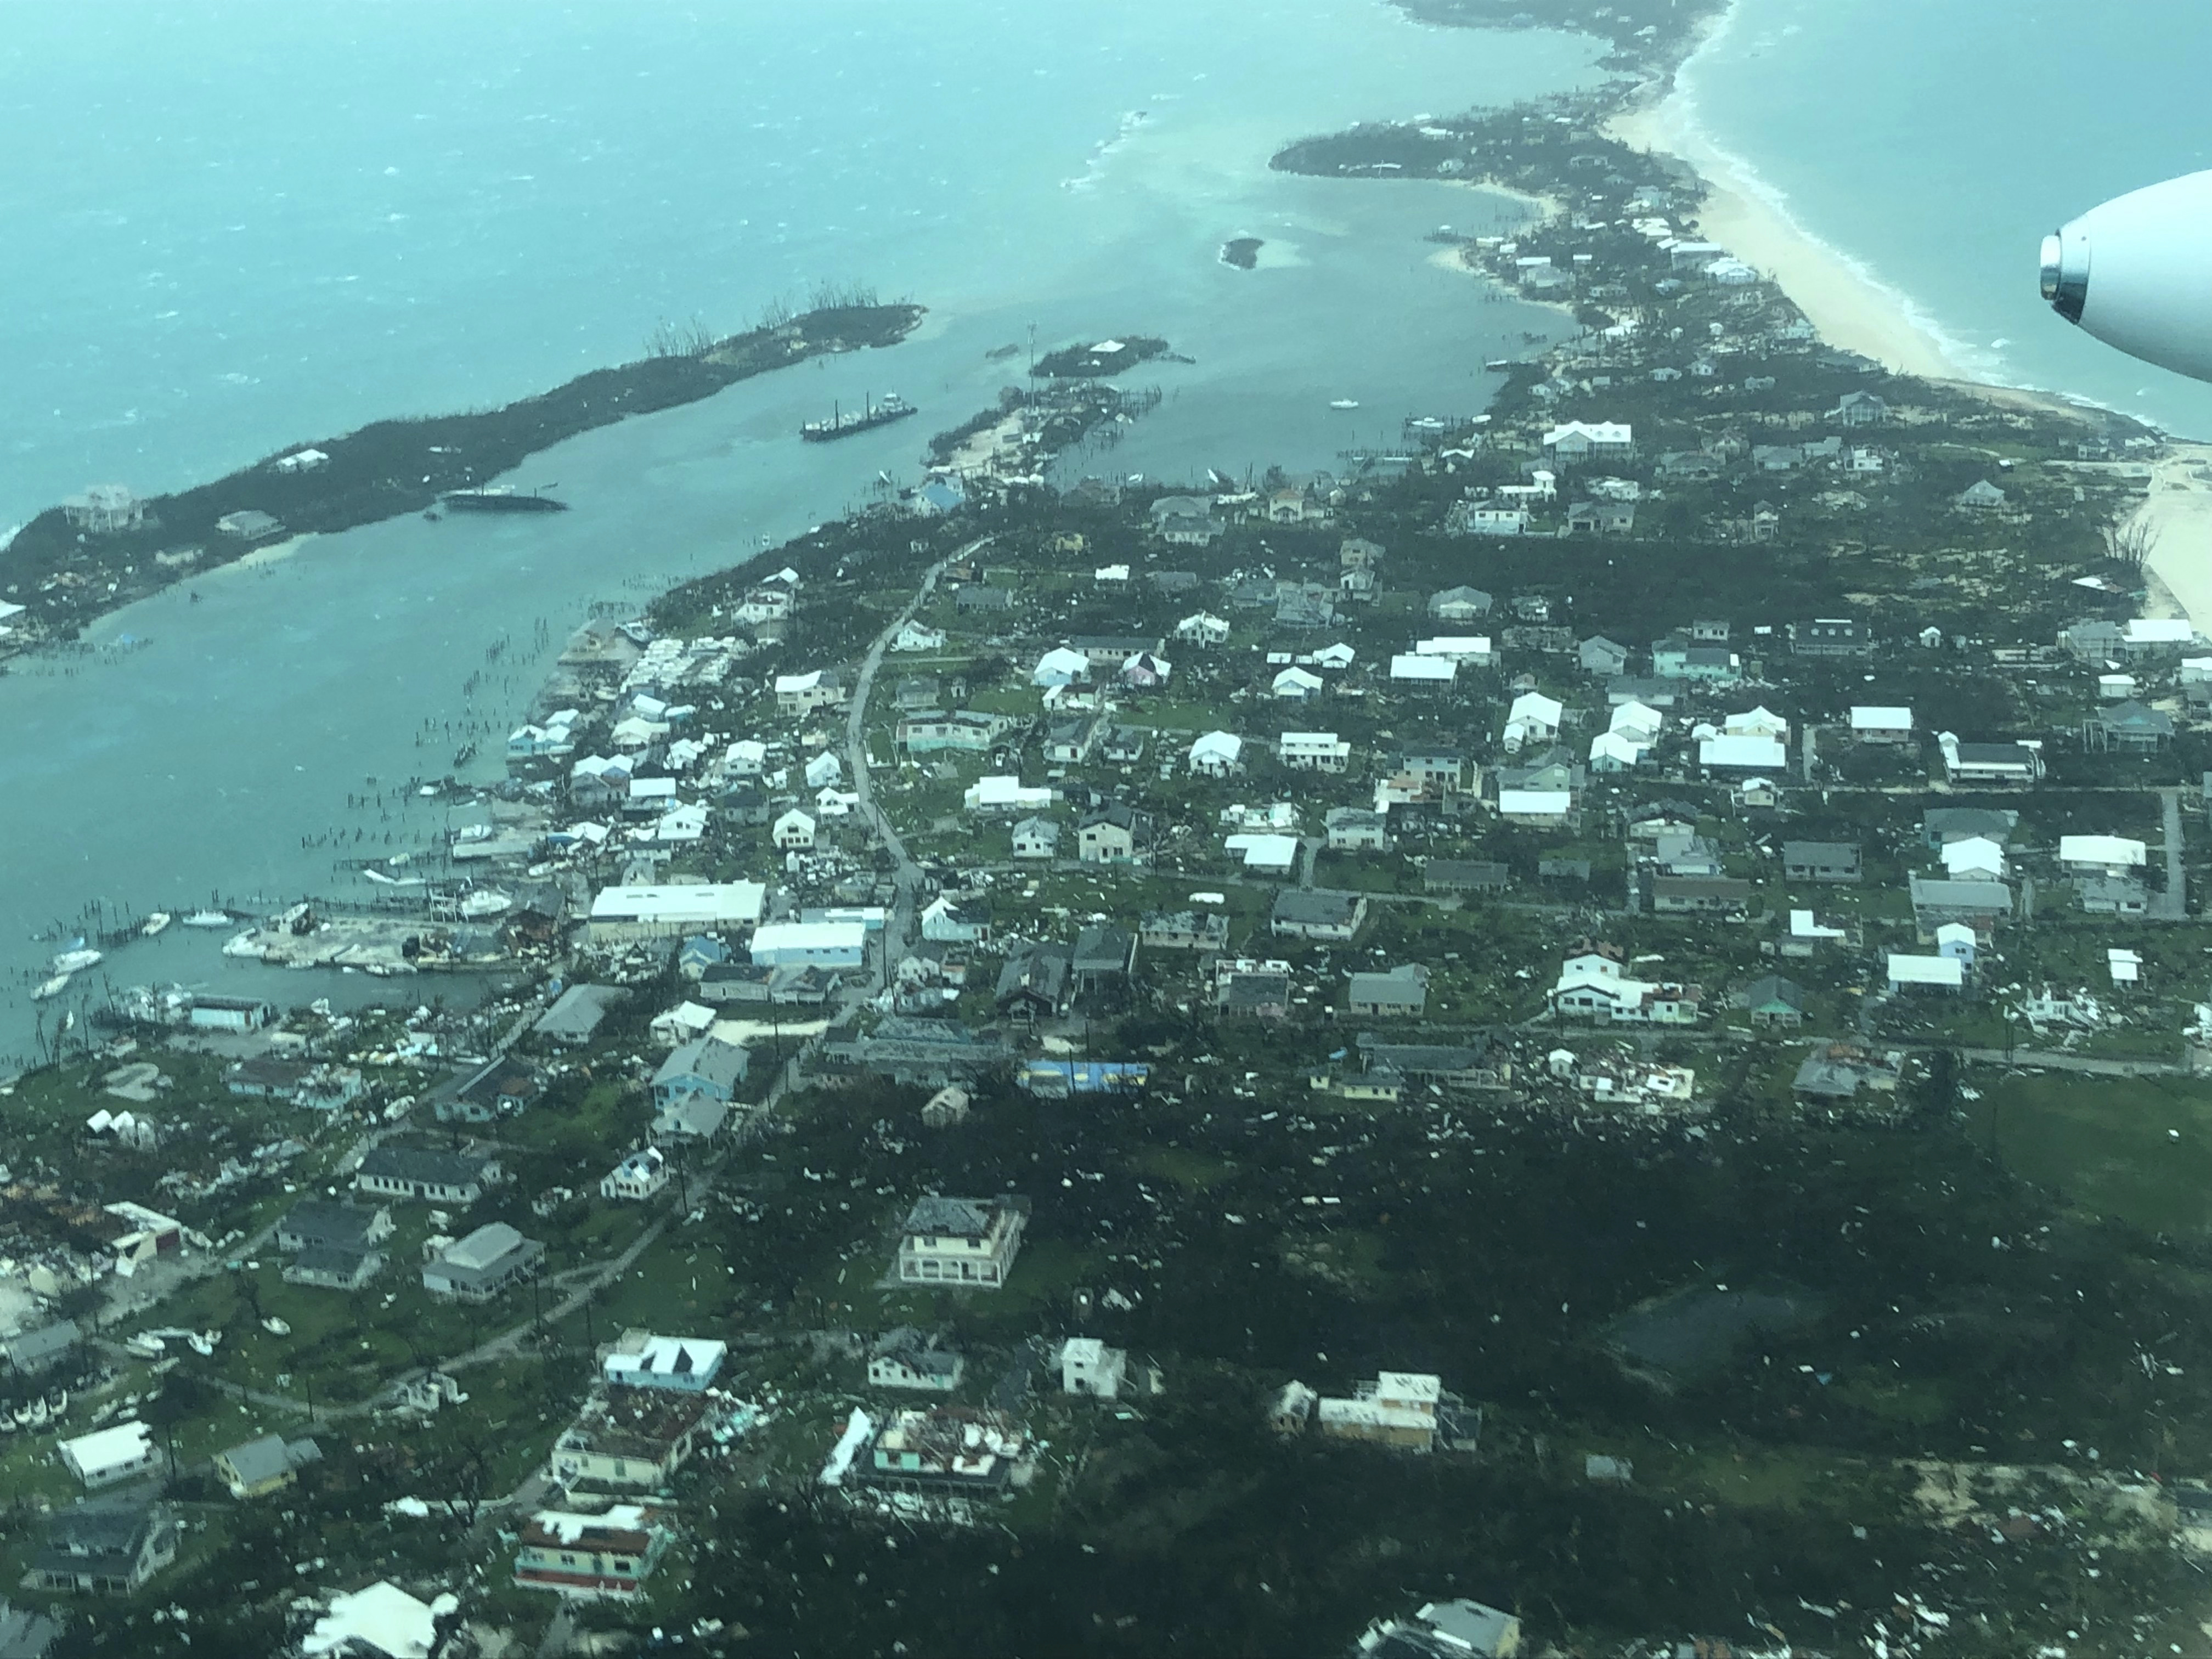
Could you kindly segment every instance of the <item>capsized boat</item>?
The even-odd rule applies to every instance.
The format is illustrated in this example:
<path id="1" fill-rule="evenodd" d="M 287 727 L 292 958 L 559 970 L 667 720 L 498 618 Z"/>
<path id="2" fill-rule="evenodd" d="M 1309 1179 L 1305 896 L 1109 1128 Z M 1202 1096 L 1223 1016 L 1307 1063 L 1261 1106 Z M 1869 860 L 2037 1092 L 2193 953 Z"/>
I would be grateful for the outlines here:
<path id="1" fill-rule="evenodd" d="M 183 926 L 198 928 L 210 928 L 225 927 L 231 924 L 232 917 L 227 911 L 217 909 L 199 909 L 183 917 Z"/>

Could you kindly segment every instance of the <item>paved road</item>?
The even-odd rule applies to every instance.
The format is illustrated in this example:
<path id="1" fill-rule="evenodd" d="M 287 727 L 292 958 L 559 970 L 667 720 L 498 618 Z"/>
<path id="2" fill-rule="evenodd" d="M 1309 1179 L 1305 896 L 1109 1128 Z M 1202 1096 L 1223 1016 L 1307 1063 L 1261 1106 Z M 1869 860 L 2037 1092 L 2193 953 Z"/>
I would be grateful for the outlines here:
<path id="1" fill-rule="evenodd" d="M 2008 1058 L 2003 1049 L 1967 1048 L 1958 1051 L 1964 1059 L 1973 1061 L 2028 1067 L 2045 1067 L 2100 1076 L 2128 1077 L 2191 1074 L 2187 1066 L 2171 1062 L 2107 1060 L 2052 1051 L 2015 1048 Z"/>
<path id="2" fill-rule="evenodd" d="M 2184 833 L 2179 788 L 2168 787 L 2157 791 L 2161 798 L 2166 879 L 2165 892 L 2153 896 L 2148 912 L 2154 920 L 2182 921 L 2187 918 L 2185 878 L 2183 864 Z"/>
<path id="3" fill-rule="evenodd" d="M 875 681 L 891 640 L 927 601 L 945 567 L 953 560 L 972 555 L 994 539 L 985 535 L 927 568 L 915 596 L 874 640 L 859 671 L 848 714 L 845 757 L 859 798 L 858 813 L 893 857 L 897 895 L 880 942 L 888 980 L 889 966 L 905 956 L 921 878 L 902 840 L 873 795 L 866 741 L 867 713 Z"/>

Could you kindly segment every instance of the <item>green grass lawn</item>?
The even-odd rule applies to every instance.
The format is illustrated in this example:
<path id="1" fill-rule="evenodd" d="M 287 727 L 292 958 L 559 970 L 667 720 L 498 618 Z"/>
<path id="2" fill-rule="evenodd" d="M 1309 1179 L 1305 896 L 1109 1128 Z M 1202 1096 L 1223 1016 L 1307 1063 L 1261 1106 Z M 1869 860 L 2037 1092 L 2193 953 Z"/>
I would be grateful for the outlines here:
<path id="1" fill-rule="evenodd" d="M 1984 1097 L 1968 1105 L 1972 1130 L 2020 1175 L 2057 1191 L 2068 1204 L 2092 1214 L 2173 1235 L 2212 1233 L 2212 1085 L 2176 1079 L 2089 1078 L 2049 1073 L 1974 1079 Z"/>

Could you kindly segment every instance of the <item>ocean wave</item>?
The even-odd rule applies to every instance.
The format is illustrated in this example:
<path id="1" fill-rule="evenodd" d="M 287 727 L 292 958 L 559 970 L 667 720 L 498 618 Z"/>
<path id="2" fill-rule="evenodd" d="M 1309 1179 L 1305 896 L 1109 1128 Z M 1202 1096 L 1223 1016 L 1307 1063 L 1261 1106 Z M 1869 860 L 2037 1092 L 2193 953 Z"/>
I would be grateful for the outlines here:
<path id="1" fill-rule="evenodd" d="M 1703 119 L 1695 77 L 1703 60 L 1717 52 L 1734 32 L 1742 13 L 1741 0 L 1734 0 L 1698 47 L 1678 69 L 1673 101 L 1686 137 L 1717 162 L 1723 182 L 1769 209 L 1796 236 L 1839 266 L 1932 343 L 1964 376 L 1998 386 L 2010 386 L 2002 355 L 1967 341 L 1952 331 L 1909 293 L 1882 276 L 1870 262 L 1813 232 L 1796 213 L 1788 192 L 1768 179 L 1749 159 L 1722 144 Z"/>
<path id="2" fill-rule="evenodd" d="M 1093 147 L 1083 173 L 1061 181 L 1062 189 L 1080 193 L 1094 187 L 1103 177 L 1113 156 L 1141 129 L 1149 118 L 1149 110 L 1139 109 L 1124 112 L 1120 119 L 1115 132 Z"/>

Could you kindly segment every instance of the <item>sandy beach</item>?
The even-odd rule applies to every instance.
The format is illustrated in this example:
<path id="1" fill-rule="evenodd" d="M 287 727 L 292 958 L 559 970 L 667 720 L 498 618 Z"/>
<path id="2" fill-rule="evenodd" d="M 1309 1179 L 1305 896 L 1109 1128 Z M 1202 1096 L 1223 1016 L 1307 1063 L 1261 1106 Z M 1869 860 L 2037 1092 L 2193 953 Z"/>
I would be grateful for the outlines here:
<path id="1" fill-rule="evenodd" d="M 1757 193 L 1742 162 L 1711 143 L 1696 124 L 1692 105 L 1677 85 L 1622 111 L 1607 124 L 1607 134 L 1635 149 L 1674 155 L 1692 167 L 1709 185 L 1709 193 L 1695 223 L 1699 234 L 1774 280 L 1806 315 L 1826 341 L 1881 362 L 1893 370 L 1931 379 L 1960 380 L 1969 378 L 1927 330 L 1915 322 L 1903 296 L 1885 289 L 1804 228 L 1786 210 Z M 1723 17 L 1707 33 L 1727 26 Z"/>
<path id="2" fill-rule="evenodd" d="M 2212 633 L 2212 445 L 2174 444 L 2154 466 L 2148 497 L 2130 522 L 2129 528 L 2147 532 L 2153 540 L 2145 567 L 2154 580 L 2154 597 L 2160 588 L 2201 632 Z"/>

